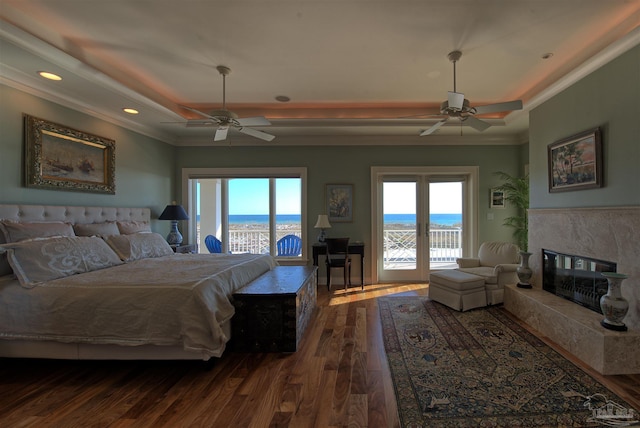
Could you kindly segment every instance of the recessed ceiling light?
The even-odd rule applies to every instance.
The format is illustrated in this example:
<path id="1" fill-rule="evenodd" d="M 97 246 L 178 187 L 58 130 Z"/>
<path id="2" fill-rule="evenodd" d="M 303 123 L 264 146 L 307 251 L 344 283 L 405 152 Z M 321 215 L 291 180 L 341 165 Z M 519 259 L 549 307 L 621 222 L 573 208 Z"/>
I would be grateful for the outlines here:
<path id="1" fill-rule="evenodd" d="M 290 100 L 291 99 L 287 96 L 281 95 L 277 96 L 276 95 L 275 99 L 280 102 L 289 102 Z"/>
<path id="2" fill-rule="evenodd" d="M 551 53 L 547 53 L 543 54 L 541 58 L 547 60 L 545 59 L 550 59 L 555 54 Z"/>
<path id="3" fill-rule="evenodd" d="M 123 108 L 123 111 L 130 114 L 139 114 L 139 111 L 135 109 L 131 108 Z"/>
<path id="4" fill-rule="evenodd" d="M 62 77 L 53 73 L 44 71 L 39 71 L 38 74 L 42 77 L 51 80 L 58 81 L 62 80 Z"/>

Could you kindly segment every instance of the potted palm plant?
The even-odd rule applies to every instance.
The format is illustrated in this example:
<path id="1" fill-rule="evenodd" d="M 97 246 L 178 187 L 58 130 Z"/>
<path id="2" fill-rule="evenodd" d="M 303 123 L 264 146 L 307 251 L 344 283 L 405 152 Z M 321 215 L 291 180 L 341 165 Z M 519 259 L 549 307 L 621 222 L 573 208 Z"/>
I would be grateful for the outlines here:
<path id="1" fill-rule="evenodd" d="M 528 260 L 531 253 L 528 252 L 528 218 L 527 211 L 529 207 L 529 176 L 517 177 L 501 171 L 495 173 L 504 183 L 495 188 L 504 193 L 504 198 L 517 209 L 516 215 L 508 217 L 504 220 L 503 225 L 514 228 L 513 235 L 520 249 L 521 259 L 521 264 L 517 271 L 519 279 L 518 287 L 525 288 L 531 288 L 529 281 L 532 275 L 532 272 L 528 265 Z"/>

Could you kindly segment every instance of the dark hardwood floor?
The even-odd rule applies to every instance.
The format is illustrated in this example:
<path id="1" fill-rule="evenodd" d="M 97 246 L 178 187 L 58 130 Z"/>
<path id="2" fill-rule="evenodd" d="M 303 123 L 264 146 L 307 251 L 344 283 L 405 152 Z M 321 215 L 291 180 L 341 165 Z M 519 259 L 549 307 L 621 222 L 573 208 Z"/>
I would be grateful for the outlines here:
<path id="1" fill-rule="evenodd" d="M 345 427 L 399 427 L 391 380 L 383 348 L 376 297 L 392 294 L 426 295 L 426 284 L 394 285 L 367 285 L 364 292 L 357 285 L 346 292 L 340 288 L 329 294 L 324 286 L 319 286 L 319 308 L 298 352 L 289 354 L 240 354 L 228 352 L 213 363 L 186 361 L 154 362 L 142 361 L 71 361 L 0 359 L 0 427 Z M 640 375 L 624 376 L 601 376 L 562 353 L 640 410 Z"/>

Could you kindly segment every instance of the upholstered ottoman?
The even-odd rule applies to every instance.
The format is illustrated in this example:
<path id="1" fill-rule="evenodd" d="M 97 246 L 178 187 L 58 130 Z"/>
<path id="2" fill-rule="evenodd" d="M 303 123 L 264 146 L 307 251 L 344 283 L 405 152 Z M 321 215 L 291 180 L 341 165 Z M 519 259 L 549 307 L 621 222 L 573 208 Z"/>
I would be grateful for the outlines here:
<path id="1" fill-rule="evenodd" d="M 428 295 L 430 299 L 448 306 L 456 310 L 463 311 L 479 307 L 483 307 L 487 305 L 485 286 L 485 281 L 483 277 L 454 270 L 444 270 L 436 272 L 430 274 L 429 287 Z"/>

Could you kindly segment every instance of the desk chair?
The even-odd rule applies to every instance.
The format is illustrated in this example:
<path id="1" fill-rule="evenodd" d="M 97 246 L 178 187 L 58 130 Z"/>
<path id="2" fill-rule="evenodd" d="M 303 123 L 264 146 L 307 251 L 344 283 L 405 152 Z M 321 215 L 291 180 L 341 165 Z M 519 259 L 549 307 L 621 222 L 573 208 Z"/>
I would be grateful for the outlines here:
<path id="1" fill-rule="evenodd" d="M 326 248 L 326 257 L 325 261 L 326 267 L 327 285 L 330 292 L 331 288 L 331 268 L 342 268 L 343 272 L 345 291 L 348 285 L 351 285 L 350 279 L 351 275 L 351 259 L 348 253 L 349 238 L 325 238 Z"/>

